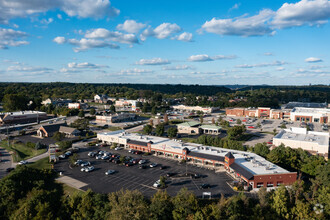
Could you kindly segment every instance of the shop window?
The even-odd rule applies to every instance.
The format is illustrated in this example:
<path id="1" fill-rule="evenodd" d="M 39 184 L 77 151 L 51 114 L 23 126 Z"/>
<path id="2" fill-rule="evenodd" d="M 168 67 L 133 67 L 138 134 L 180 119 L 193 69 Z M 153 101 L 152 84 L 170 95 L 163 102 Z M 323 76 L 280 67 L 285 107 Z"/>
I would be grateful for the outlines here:
<path id="1" fill-rule="evenodd" d="M 314 118 L 314 122 L 319 122 L 319 118 Z"/>
<path id="2" fill-rule="evenodd" d="M 277 186 L 283 185 L 283 183 L 284 182 L 281 181 L 277 182 Z"/>
<path id="3" fill-rule="evenodd" d="M 309 122 L 310 120 L 310 118 L 306 118 L 306 122 Z"/>
<path id="4" fill-rule="evenodd" d="M 273 182 L 267 182 L 267 187 L 273 187 Z"/>
<path id="5" fill-rule="evenodd" d="M 300 117 L 296 117 L 296 121 L 300 121 Z"/>
<path id="6" fill-rule="evenodd" d="M 263 182 L 259 183 L 257 183 L 257 188 L 259 188 L 263 187 Z"/>

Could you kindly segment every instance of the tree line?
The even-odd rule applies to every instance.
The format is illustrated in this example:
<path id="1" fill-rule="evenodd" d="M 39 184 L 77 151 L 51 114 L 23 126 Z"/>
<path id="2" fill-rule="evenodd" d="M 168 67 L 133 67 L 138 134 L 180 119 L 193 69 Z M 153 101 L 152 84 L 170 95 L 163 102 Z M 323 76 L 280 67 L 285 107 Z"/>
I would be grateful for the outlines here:
<path id="1" fill-rule="evenodd" d="M 250 197 L 242 193 L 227 198 L 223 196 L 219 199 L 200 199 L 185 188 L 181 189 L 175 196 L 171 196 L 165 191 L 159 190 L 150 198 L 144 197 L 141 192 L 137 191 L 122 190 L 107 194 L 94 193 L 90 190 L 69 195 L 64 192 L 63 185 L 55 181 L 56 173 L 51 170 L 40 170 L 23 166 L 18 168 L 7 176 L 0 180 L 0 219 L 108 219 L 122 220 L 141 219 L 158 219 L 171 220 L 194 219 L 198 220 L 205 219 L 213 220 L 220 219 L 329 219 L 330 210 L 329 195 L 329 164 L 319 171 L 311 188 L 307 187 L 303 180 L 299 180 L 290 188 L 281 187 L 268 193 L 263 187 L 258 193 L 256 197 Z"/>

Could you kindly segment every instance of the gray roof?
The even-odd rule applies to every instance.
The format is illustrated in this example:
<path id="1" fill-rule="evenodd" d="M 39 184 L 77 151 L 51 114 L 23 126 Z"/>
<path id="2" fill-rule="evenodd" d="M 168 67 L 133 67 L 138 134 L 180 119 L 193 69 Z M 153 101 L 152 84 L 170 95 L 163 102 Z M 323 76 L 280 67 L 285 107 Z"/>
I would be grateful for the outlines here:
<path id="1" fill-rule="evenodd" d="M 59 131 L 59 130 L 61 126 L 65 126 L 67 124 L 65 123 L 60 123 L 58 124 L 43 125 L 39 128 L 43 127 L 48 134 L 48 135 L 51 134 L 55 133 L 55 132 Z"/>
<path id="2" fill-rule="evenodd" d="M 253 179 L 254 175 L 246 169 L 245 169 L 236 163 L 234 161 L 234 163 L 229 166 L 235 171 L 235 172 L 248 179 L 249 180 Z"/>
<path id="3" fill-rule="evenodd" d="M 80 134 L 80 131 L 75 128 L 64 126 L 60 126 L 59 132 L 63 133 L 67 133 L 72 134 L 75 132 L 79 132 Z"/>
<path id="4" fill-rule="evenodd" d="M 201 153 L 194 152 L 190 152 L 189 151 L 188 156 L 191 156 L 203 159 L 207 159 L 211 160 L 216 161 L 224 162 L 224 157 L 220 156 L 213 155 Z"/>

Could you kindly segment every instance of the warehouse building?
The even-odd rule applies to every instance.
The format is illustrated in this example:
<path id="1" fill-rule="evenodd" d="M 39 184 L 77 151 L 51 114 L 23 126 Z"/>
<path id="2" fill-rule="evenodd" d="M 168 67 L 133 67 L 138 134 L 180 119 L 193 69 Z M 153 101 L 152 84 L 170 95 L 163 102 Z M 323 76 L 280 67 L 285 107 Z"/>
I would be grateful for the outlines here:
<path id="1" fill-rule="evenodd" d="M 18 112 L 12 112 L 4 113 L 0 114 L 0 124 L 14 124 L 31 123 L 47 119 L 47 115 L 45 112 L 35 111 L 20 111 Z"/>
<path id="2" fill-rule="evenodd" d="M 299 128 L 291 127 L 293 128 L 281 130 L 273 139 L 273 145 L 278 146 L 283 144 L 292 148 L 296 149 L 300 148 L 309 152 L 314 155 L 319 155 L 324 157 L 328 160 L 329 152 L 329 132 L 319 132 L 309 131 L 305 128 Z"/>
<path id="3" fill-rule="evenodd" d="M 290 172 L 268 161 L 264 158 L 254 153 L 221 148 L 206 146 L 194 143 L 184 143 L 180 141 L 160 137 L 143 135 L 135 133 L 129 133 L 121 130 L 119 131 L 98 133 L 97 138 L 104 143 L 110 144 L 115 143 L 123 147 L 151 153 L 157 156 L 161 156 L 173 159 L 184 159 L 191 164 L 207 167 L 211 167 L 217 170 L 222 170 L 227 172 L 238 180 L 243 182 L 252 188 L 266 187 L 271 188 L 281 185 L 289 185 L 296 181 L 297 176 L 297 172 Z"/>
<path id="4" fill-rule="evenodd" d="M 96 121 L 104 123 L 115 123 L 127 121 L 131 121 L 135 119 L 136 119 L 137 116 L 135 114 L 127 113 L 115 113 L 117 114 L 105 115 L 96 115 Z"/>
<path id="5" fill-rule="evenodd" d="M 190 112 L 194 111 L 195 112 L 200 111 L 206 113 L 211 113 L 217 110 L 219 110 L 219 108 L 217 107 L 209 107 L 193 106 L 177 105 L 173 106 L 170 107 L 173 108 L 175 110 Z"/>
<path id="6" fill-rule="evenodd" d="M 328 123 L 329 122 L 328 118 L 330 117 L 330 109 L 320 108 L 309 108 L 295 107 L 297 108 L 293 108 L 290 114 L 290 117 L 291 121 L 310 122 L 324 123 Z"/>

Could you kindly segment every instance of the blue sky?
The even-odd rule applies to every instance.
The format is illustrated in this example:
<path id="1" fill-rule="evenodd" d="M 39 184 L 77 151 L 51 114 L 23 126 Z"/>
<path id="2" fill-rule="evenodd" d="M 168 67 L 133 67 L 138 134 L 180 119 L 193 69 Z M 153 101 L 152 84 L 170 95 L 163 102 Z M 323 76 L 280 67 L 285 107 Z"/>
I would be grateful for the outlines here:
<path id="1" fill-rule="evenodd" d="M 157 1 L 111 0 L 0 0 L 0 74 L 2 82 L 52 82 L 56 81 L 110 83 L 154 83 L 223 85 L 228 84 L 264 84 L 281 85 L 330 84 L 330 27 L 328 23 L 330 16 L 330 0 L 272 1 L 248 0 L 244 1 L 224 0 Z"/>

